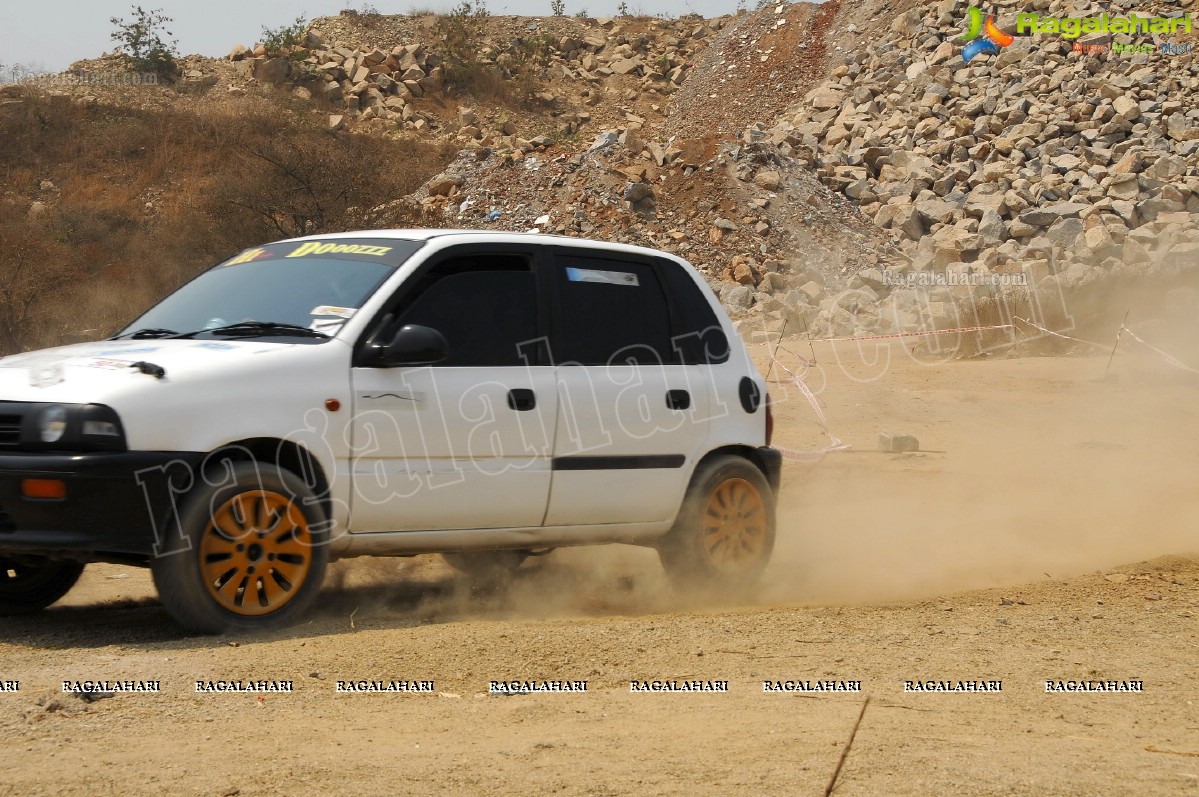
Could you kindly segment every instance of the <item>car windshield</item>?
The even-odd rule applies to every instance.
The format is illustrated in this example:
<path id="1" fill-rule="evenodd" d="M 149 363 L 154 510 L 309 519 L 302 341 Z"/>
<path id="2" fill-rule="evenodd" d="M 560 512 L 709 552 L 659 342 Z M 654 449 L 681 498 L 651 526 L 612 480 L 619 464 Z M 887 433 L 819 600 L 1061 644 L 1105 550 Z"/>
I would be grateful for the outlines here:
<path id="1" fill-rule="evenodd" d="M 419 241 L 392 239 L 334 239 L 322 241 L 296 241 L 266 245 L 245 251 L 206 271 L 171 294 L 119 332 L 116 338 L 215 337 L 236 338 L 286 337 L 315 343 L 334 335 L 386 278 L 424 244 Z"/>

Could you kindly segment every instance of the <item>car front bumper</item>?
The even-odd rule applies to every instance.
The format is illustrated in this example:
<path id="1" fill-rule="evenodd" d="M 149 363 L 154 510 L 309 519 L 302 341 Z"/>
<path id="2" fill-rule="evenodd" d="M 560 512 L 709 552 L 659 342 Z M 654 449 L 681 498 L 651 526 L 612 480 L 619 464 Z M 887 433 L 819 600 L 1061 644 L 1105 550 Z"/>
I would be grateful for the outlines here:
<path id="1" fill-rule="evenodd" d="M 152 556 L 158 543 L 173 525 L 175 508 L 181 496 L 190 489 L 203 454 L 191 452 L 149 452 L 89 453 L 0 453 L 0 556 L 27 554 L 83 560 L 136 560 Z M 26 479 L 59 480 L 66 486 L 64 498 L 29 498 L 22 492 L 22 484 Z"/>

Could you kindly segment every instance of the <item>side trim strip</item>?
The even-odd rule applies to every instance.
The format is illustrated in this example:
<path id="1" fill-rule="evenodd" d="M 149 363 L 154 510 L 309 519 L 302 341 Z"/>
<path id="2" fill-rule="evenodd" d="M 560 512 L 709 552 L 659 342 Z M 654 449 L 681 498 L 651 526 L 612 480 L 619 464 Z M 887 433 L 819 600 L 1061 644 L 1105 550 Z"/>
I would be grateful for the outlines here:
<path id="1" fill-rule="evenodd" d="M 552 470 L 563 471 L 634 469 L 655 469 L 680 468 L 685 464 L 686 456 L 676 455 L 599 456 L 578 456 L 556 457 L 552 459 Z"/>

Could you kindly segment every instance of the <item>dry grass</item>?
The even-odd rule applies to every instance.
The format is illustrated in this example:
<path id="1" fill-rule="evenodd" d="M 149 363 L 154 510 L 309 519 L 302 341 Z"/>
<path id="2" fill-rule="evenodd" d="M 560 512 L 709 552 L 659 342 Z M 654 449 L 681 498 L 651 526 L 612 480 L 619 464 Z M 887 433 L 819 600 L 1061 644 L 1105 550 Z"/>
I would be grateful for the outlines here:
<path id="1" fill-rule="evenodd" d="M 0 354 L 111 333 L 158 298 L 205 267 L 246 246 L 289 235 L 347 228 L 352 208 L 369 208 L 407 195 L 446 164 L 448 152 L 421 143 L 330 133 L 312 115 L 277 102 L 199 116 L 180 110 L 151 111 L 81 104 L 23 89 L 5 89 L 0 108 L 0 185 L 0 322 Z M 31 272 L 54 278 L 30 280 Z"/>

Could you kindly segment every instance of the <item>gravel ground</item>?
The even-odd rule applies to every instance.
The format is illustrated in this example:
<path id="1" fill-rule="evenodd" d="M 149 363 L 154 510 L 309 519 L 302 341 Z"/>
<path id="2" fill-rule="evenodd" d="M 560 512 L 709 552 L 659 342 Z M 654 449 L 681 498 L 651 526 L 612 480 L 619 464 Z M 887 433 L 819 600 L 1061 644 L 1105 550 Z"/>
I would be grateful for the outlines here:
<path id="1" fill-rule="evenodd" d="M 871 699 L 837 783 L 837 795 L 974 795 L 1191 794 L 1199 792 L 1199 713 L 1196 709 L 1199 550 L 1191 479 L 1199 456 L 1190 444 L 1199 428 L 1192 382 L 1178 383 L 1135 359 L 1117 359 L 1118 379 L 1102 382 L 1104 358 L 1017 358 L 929 365 L 893 346 L 868 360 L 823 346 L 812 376 L 835 433 L 855 447 L 815 465 L 786 465 L 778 551 L 760 592 L 748 604 L 719 596 L 685 600 L 668 590 L 652 552 L 617 547 L 560 551 L 526 565 L 502 595 L 475 596 L 435 558 L 338 563 L 311 621 L 285 632 L 192 639 L 180 634 L 154 600 L 144 572 L 96 565 L 64 603 L 35 618 L 3 621 L 0 678 L 20 680 L 20 692 L 0 694 L 2 794 L 269 795 L 321 792 L 336 794 L 823 794 L 867 695 Z M 775 386 L 779 445 L 804 450 L 821 442 L 808 405 Z M 90 703 L 61 692 L 62 680 L 159 679 L 161 694 L 124 694 Z M 196 694 L 196 679 L 292 680 L 292 694 Z M 335 682 L 348 679 L 433 680 L 433 694 L 338 694 Z M 587 680 L 587 692 L 490 696 L 490 680 Z M 634 694 L 629 682 L 656 679 L 728 681 L 727 694 Z M 861 681 L 860 693 L 764 694 L 764 680 Z M 1046 680 L 1142 681 L 1140 693 L 1045 693 Z M 904 681 L 1002 681 L 1002 692 L 948 694 L 904 691 Z M 917 435 L 923 452 L 893 456 L 872 451 L 882 427 Z"/>

